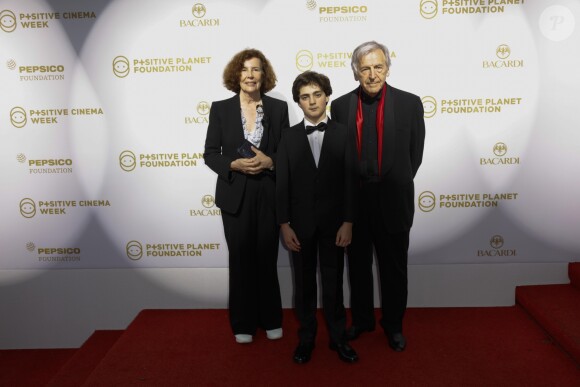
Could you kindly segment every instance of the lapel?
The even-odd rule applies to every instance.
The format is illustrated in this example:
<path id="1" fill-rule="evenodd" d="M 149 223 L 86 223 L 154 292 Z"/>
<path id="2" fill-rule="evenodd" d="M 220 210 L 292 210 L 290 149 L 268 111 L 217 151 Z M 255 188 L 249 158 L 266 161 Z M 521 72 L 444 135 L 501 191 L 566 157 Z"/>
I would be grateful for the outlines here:
<path id="1" fill-rule="evenodd" d="M 268 142 L 271 135 L 270 130 L 270 119 L 272 116 L 272 105 L 269 100 L 269 97 L 263 94 L 262 99 L 264 115 L 262 122 L 263 126 L 263 136 L 259 148 L 261 151 L 265 151 L 268 147 Z"/>
<path id="2" fill-rule="evenodd" d="M 384 176 L 393 166 L 395 150 L 395 115 L 393 89 L 388 83 L 385 95 L 386 100 L 384 106 L 383 138 L 381 174 Z M 358 95 L 359 87 L 351 93 L 349 102 L 348 129 L 354 132 L 355 140 L 357 137 L 357 133 L 356 118 L 358 106 Z M 357 158 L 359 158 L 357 153 Z"/>
<path id="3" fill-rule="evenodd" d="M 242 144 L 244 140 L 244 134 L 243 127 L 241 119 L 241 109 L 240 98 L 239 94 L 237 94 L 230 98 L 227 109 L 228 111 L 228 116 L 231 117 L 231 129 L 233 136 L 237 136 L 237 141 L 234 142 L 237 144 Z"/>
<path id="4" fill-rule="evenodd" d="M 306 134 L 305 126 L 305 122 L 303 118 L 302 122 L 295 127 L 298 132 L 298 136 L 299 146 L 305 148 L 307 153 L 309 154 L 309 163 L 312 168 L 316 170 L 317 168 L 313 153 L 311 148 L 310 143 Z M 323 142 L 323 148 L 324 146 L 324 140 Z M 320 166 L 320 159 L 319 164 Z"/>
<path id="5" fill-rule="evenodd" d="M 348 109 L 348 121 L 347 125 L 349 129 L 354 132 L 356 139 L 357 133 L 356 118 L 357 114 L 358 102 L 358 94 L 359 88 L 358 88 L 351 92 L 349 102 Z"/>
<path id="6" fill-rule="evenodd" d="M 393 90 L 394 89 L 387 84 L 387 89 L 385 95 L 386 100 L 384 106 L 383 140 L 382 151 L 382 158 L 381 173 L 383 177 L 392 167 L 394 162 L 395 146 L 395 115 Z"/>
<path id="7" fill-rule="evenodd" d="M 318 170 L 321 170 L 326 164 L 328 156 L 326 156 L 330 150 L 333 145 L 334 147 L 334 124 L 330 118 L 327 121 L 327 128 L 326 128 L 322 145 L 319 159 Z"/>

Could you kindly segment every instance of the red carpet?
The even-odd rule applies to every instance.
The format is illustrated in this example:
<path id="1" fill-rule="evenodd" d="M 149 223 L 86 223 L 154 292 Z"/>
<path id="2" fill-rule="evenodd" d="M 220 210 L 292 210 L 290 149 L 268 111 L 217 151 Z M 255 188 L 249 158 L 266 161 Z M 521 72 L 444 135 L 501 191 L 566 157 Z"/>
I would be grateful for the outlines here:
<path id="1" fill-rule="evenodd" d="M 235 344 L 225 310 L 149 310 L 141 312 L 125 331 L 96 331 L 80 349 L 32 350 L 0 350 L 0 386 L 121 386 L 384 386 L 580 386 L 580 262 L 569 265 L 570 285 L 521 286 L 516 289 L 517 306 L 490 308 L 410 308 L 405 319 L 405 332 L 408 338 L 408 349 L 402 353 L 396 353 L 388 348 L 385 337 L 379 330 L 362 336 L 352 343 L 362 360 L 355 364 L 344 364 L 328 348 L 326 329 L 321 322 L 317 344 L 311 362 L 305 365 L 297 365 L 292 362 L 292 354 L 297 342 L 296 334 L 297 324 L 292 310 L 284 310 L 284 339 L 269 342 L 261 331 L 251 345 Z"/>
<path id="2" fill-rule="evenodd" d="M 109 350 L 125 331 L 96 331 L 58 372 L 47 385 L 50 387 L 73 387 L 80 386 L 88 377 L 99 363 L 105 356 Z"/>
<path id="3" fill-rule="evenodd" d="M 516 303 L 520 304 L 555 341 L 558 345 L 574 359 L 576 363 L 580 365 L 580 261 L 568 264 L 568 273 L 571 284 L 523 286 L 516 287 Z"/>
<path id="4" fill-rule="evenodd" d="M 77 349 L 35 349 L 31 350 L 0 350 L 0 386 L 5 387 L 33 387 L 44 386 L 75 353 Z"/>
<path id="5" fill-rule="evenodd" d="M 295 365 L 291 359 L 296 342 L 296 323 L 292 310 L 285 310 L 284 321 L 285 337 L 278 341 L 268 341 L 262 331 L 249 346 L 236 344 L 229 329 L 226 310 L 143 310 L 125 332 L 97 332 L 78 350 L 40 350 L 0 351 L 0 386 L 44 386 L 55 375 L 51 386 L 254 386 L 258 385 L 277 386 L 348 386 L 576 386 L 580 385 L 580 368 L 548 338 L 542 329 L 518 306 L 502 308 L 453 308 L 409 309 L 404 326 L 410 344 L 404 353 L 396 353 L 388 348 L 384 336 L 378 331 L 364 335 L 353 343 L 361 358 L 360 362 L 352 365 L 343 363 L 327 347 L 326 329 L 321 326 L 312 361 L 305 365 Z M 87 378 L 90 369 L 101 359 L 101 361 Z"/>
<path id="6" fill-rule="evenodd" d="M 577 386 L 580 381 L 580 371 L 573 361 L 557 348 L 519 307 L 504 308 L 477 308 L 409 309 L 405 329 L 409 339 L 408 350 L 398 354 L 388 348 L 384 337 L 379 331 L 361 336 L 353 345 L 362 360 L 353 365 L 343 363 L 327 347 L 326 330 L 321 325 L 317 345 L 311 362 L 305 365 L 297 365 L 292 362 L 292 355 L 296 342 L 296 322 L 291 310 L 285 311 L 285 337 L 278 341 L 268 341 L 262 332 L 251 345 L 236 345 L 229 329 L 226 310 L 143 310 L 87 380 L 86 386 L 131 386 L 136 385 L 159 386 L 318 386 L 323 385 L 346 386 L 368 386 L 385 385 L 408 386 L 518 386 Z"/>

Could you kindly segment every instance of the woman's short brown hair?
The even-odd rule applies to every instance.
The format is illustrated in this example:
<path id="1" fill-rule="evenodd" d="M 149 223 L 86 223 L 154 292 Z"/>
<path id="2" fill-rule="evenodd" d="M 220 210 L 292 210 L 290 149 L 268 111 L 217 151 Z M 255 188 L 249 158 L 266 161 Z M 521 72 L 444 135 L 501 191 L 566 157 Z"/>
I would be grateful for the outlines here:
<path id="1" fill-rule="evenodd" d="M 270 63 L 262 52 L 256 49 L 246 49 L 236 54 L 235 54 L 226 66 L 223 73 L 223 84 L 227 89 L 236 93 L 240 93 L 240 80 L 241 72 L 245 62 L 250 59 L 255 58 L 260 59 L 262 66 L 262 72 L 263 72 L 260 92 L 265 93 L 271 90 L 275 87 L 277 79 L 274 71 Z"/>

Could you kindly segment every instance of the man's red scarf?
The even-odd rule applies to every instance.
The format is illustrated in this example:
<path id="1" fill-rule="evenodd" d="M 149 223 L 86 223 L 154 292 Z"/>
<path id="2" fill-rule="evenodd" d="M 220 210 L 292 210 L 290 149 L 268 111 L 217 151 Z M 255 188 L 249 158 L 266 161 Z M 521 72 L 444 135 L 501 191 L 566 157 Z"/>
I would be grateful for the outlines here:
<path id="1" fill-rule="evenodd" d="M 386 89 L 386 83 L 382 89 L 376 116 L 377 141 L 378 141 L 377 149 L 378 155 L 378 165 L 379 177 L 381 173 L 382 157 L 383 133 L 384 113 L 384 109 Z M 357 134 L 357 146 L 359 161 L 361 157 L 362 141 L 363 114 L 362 109 L 362 100 L 361 95 L 362 91 L 362 87 L 360 87 L 358 95 L 358 103 L 356 116 Z"/>

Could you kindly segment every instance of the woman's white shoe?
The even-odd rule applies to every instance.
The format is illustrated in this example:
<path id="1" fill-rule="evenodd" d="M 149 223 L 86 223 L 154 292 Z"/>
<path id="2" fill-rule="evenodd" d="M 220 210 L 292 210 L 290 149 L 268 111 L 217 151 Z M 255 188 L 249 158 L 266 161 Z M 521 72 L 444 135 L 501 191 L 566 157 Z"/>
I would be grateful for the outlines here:
<path id="1" fill-rule="evenodd" d="M 250 343 L 254 340 L 253 339 L 252 335 L 246 334 L 236 334 L 235 337 L 237 343 L 244 344 Z"/>
<path id="2" fill-rule="evenodd" d="M 275 340 L 279 339 L 283 337 L 283 332 L 282 328 L 276 328 L 278 329 L 266 330 L 267 338 L 271 340 Z"/>

